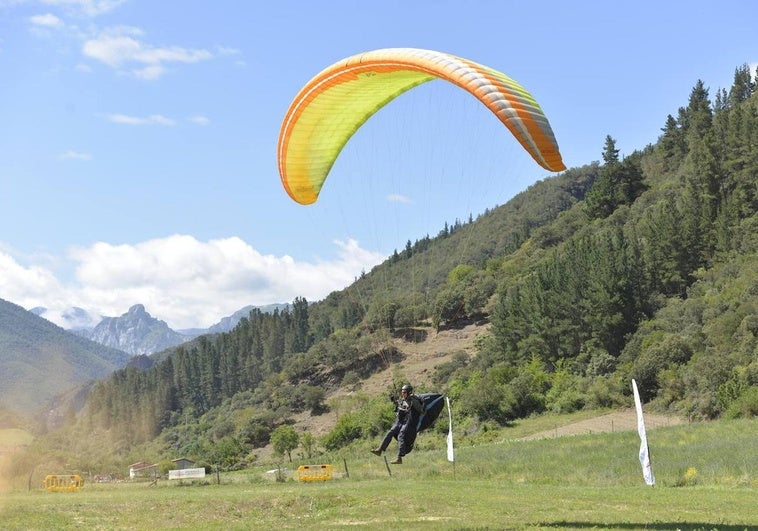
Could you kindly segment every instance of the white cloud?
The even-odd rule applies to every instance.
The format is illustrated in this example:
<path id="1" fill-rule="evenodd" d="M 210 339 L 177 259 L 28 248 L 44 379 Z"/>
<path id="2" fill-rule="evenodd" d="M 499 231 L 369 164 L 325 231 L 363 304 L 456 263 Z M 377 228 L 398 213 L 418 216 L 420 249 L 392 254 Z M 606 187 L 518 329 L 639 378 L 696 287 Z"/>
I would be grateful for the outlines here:
<path id="1" fill-rule="evenodd" d="M 207 125 L 211 122 L 210 121 L 207 117 L 199 115 L 195 115 L 188 118 L 188 121 L 195 124 L 200 125 Z"/>
<path id="2" fill-rule="evenodd" d="M 361 248 L 356 241 L 335 241 L 337 256 L 331 260 L 311 262 L 299 262 L 288 256 L 263 255 L 239 238 L 233 237 L 202 242 L 188 235 L 175 235 L 130 245 L 116 245 L 100 242 L 90 246 L 72 249 L 65 260 L 75 268 L 75 279 L 64 286 L 49 268 L 44 265 L 21 266 L 11 255 L 0 250 L 0 297 L 29 309 L 36 306 L 50 308 L 49 316 L 61 315 L 67 308 L 78 306 L 94 314 L 117 316 L 127 311 L 133 304 L 142 303 L 153 316 L 166 321 L 173 328 L 207 327 L 244 306 L 288 302 L 301 295 L 310 301 L 320 300 L 332 291 L 344 288 L 362 273 L 382 261 L 384 256 Z"/>
<path id="3" fill-rule="evenodd" d="M 158 47 L 146 43 L 141 40 L 143 32 L 137 28 L 124 26 L 105 29 L 96 37 L 85 41 L 82 48 L 82 53 L 86 56 L 118 69 L 125 68 L 131 71 L 132 75 L 144 79 L 155 79 L 159 77 L 165 72 L 167 63 L 194 63 L 213 58 L 211 52 L 201 49 L 190 49 L 176 46 Z"/>
<path id="4" fill-rule="evenodd" d="M 0 251 L 0 297 L 18 304 L 15 298 L 22 298 L 26 300 L 35 300 L 47 293 L 55 293 L 61 291 L 61 286 L 50 270 L 43 266 L 35 265 L 24 267 L 8 254 Z"/>
<path id="5" fill-rule="evenodd" d="M 390 202 L 401 203 L 412 203 L 411 199 L 408 197 L 404 195 L 398 194 L 391 194 L 387 196 L 387 200 Z"/>
<path id="6" fill-rule="evenodd" d="M 120 73 L 144 80 L 155 80 L 164 75 L 172 65 L 195 63 L 219 57 L 241 57 L 242 53 L 239 49 L 218 45 L 212 49 L 192 48 L 175 45 L 155 45 L 145 40 L 145 34 L 140 28 L 126 25 L 118 25 L 101 28 L 89 21 L 84 24 L 70 23 L 69 19 L 85 16 L 91 18 L 107 13 L 124 3 L 127 0 L 41 0 L 43 4 L 59 8 L 64 14 L 43 13 L 29 17 L 33 33 L 41 37 L 50 37 L 50 29 L 66 29 L 64 36 L 74 39 L 80 43 L 82 56 L 98 61 L 115 69 Z M 0 6 L 11 1 L 0 0 Z"/>
<path id="7" fill-rule="evenodd" d="M 175 121 L 159 114 L 156 114 L 145 117 L 138 117 L 121 114 L 110 114 L 106 116 L 110 122 L 127 125 L 154 125 L 171 126 L 175 125 Z"/>
<path id="8" fill-rule="evenodd" d="M 87 161 L 92 159 L 92 155 L 90 153 L 78 152 L 74 150 L 68 150 L 62 153 L 60 157 L 65 160 L 78 160 Z"/>
<path id="9" fill-rule="evenodd" d="M 217 48 L 217 53 L 221 56 L 228 56 L 241 55 L 241 51 L 238 49 L 229 47 L 219 46 Z"/>
<path id="10" fill-rule="evenodd" d="M 139 55 L 142 45 L 135 37 L 142 34 L 141 30 L 131 27 L 118 27 L 105 31 L 95 38 L 85 41 L 82 51 L 84 55 L 98 60 L 110 66 L 117 67 L 124 63 L 131 62 L 135 60 L 134 58 Z"/>
<path id="11" fill-rule="evenodd" d="M 133 72 L 134 76 L 140 79 L 149 80 L 153 80 L 158 78 L 166 72 L 165 68 L 160 65 L 151 65 L 140 69 L 134 69 Z"/>
<path id="12" fill-rule="evenodd" d="M 59 28 L 64 26 L 63 21 L 58 17 L 52 14 L 48 13 L 47 14 L 31 16 L 29 21 L 36 26 L 39 26 L 51 28 Z"/>
<path id="13" fill-rule="evenodd" d="M 47 5 L 66 7 L 78 13 L 81 13 L 87 16 L 92 17 L 107 13 L 111 11 L 127 1 L 125 0 L 43 0 L 43 3 Z"/>

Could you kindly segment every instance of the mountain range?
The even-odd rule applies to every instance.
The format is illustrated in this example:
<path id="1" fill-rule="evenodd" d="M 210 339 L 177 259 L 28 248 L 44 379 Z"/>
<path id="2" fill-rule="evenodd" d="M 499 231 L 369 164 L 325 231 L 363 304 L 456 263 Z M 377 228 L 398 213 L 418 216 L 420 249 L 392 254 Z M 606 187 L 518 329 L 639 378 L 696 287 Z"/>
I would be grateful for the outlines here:
<path id="1" fill-rule="evenodd" d="M 55 398 L 91 380 L 101 378 L 126 365 L 132 355 L 120 350 L 105 346 L 65 330 L 13 303 L 0 299 L 0 407 L 18 413 L 28 415 L 38 414 L 41 408 L 49 406 Z"/>
<path id="2" fill-rule="evenodd" d="M 277 309 L 281 310 L 289 306 L 288 304 L 274 304 L 262 306 L 247 305 L 229 316 L 224 317 L 217 323 L 207 328 L 172 330 L 167 323 L 150 315 L 142 304 L 135 304 L 125 313 L 117 317 L 101 317 L 99 323 L 93 327 L 86 324 L 93 322 L 93 316 L 81 308 L 73 307 L 63 312 L 60 317 L 63 321 L 63 328 L 100 344 L 123 351 L 134 356 L 150 355 L 175 346 L 202 335 L 229 332 L 245 317 L 255 308 L 265 312 L 272 312 Z M 43 307 L 36 307 L 29 311 L 45 319 L 48 310 Z"/>
<path id="3" fill-rule="evenodd" d="M 116 317 L 105 317 L 94 327 L 81 326 L 92 319 L 83 309 L 74 307 L 63 313 L 72 327 L 67 330 L 42 317 L 47 310 L 38 307 L 28 311 L 14 303 L 0 299 L 0 408 L 26 416 L 39 416 L 43 409 L 46 417 L 63 415 L 55 405 L 63 394 L 69 394 L 71 399 L 89 382 L 102 378 L 127 365 L 200 336 L 230 331 L 255 308 L 265 312 L 286 308 L 287 304 L 268 305 L 263 307 L 247 306 L 206 329 L 173 331 L 164 321 L 152 317 L 142 304 L 135 304 L 123 315 Z"/>

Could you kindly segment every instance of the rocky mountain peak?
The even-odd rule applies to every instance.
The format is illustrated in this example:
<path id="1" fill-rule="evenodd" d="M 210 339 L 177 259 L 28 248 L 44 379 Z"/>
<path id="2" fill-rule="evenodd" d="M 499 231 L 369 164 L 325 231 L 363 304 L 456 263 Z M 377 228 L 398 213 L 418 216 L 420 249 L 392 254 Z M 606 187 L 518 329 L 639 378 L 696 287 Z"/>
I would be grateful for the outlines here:
<path id="1" fill-rule="evenodd" d="M 118 317 L 106 317 L 93 329 L 86 334 L 88 338 L 101 344 L 121 350 L 133 355 L 148 355 L 180 344 L 191 338 L 170 329 L 166 322 L 153 317 L 147 312 L 143 304 L 135 304 L 125 313 Z"/>
<path id="2" fill-rule="evenodd" d="M 127 315 L 130 315 L 140 317 L 145 316 L 150 317 L 148 313 L 147 313 L 143 304 L 135 304 L 128 309 Z"/>

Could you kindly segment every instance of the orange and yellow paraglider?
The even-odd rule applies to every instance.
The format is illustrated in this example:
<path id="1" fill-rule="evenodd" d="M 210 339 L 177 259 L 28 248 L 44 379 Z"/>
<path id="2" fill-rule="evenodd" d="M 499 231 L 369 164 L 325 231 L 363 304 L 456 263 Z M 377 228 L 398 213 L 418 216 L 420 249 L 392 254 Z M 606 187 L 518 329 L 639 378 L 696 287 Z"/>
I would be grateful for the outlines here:
<path id="1" fill-rule="evenodd" d="M 536 101 L 522 86 L 502 73 L 485 66 L 445 53 L 428 50 L 404 48 L 390 48 L 363 53 L 346 58 L 325 69 L 308 82 L 295 97 L 285 115 L 278 142 L 278 167 L 284 188 L 295 201 L 302 204 L 314 203 L 332 166 L 349 138 L 377 111 L 402 93 L 433 79 L 444 79 L 468 91 L 496 115 L 540 166 L 551 171 L 561 171 L 565 168 L 550 124 Z"/>

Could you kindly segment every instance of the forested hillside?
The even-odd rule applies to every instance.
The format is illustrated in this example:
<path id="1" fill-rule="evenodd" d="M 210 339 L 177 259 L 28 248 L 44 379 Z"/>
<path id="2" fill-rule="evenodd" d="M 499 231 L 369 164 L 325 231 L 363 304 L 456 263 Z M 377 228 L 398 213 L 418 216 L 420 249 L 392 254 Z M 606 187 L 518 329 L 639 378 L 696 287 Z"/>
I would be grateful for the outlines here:
<path id="1" fill-rule="evenodd" d="M 33 416 L 48 413 L 50 404 L 56 397 L 91 380 L 103 378 L 126 365 L 130 356 L 125 352 L 104 346 L 66 331 L 50 322 L 29 312 L 17 305 L 0 299 L 0 406 L 20 415 Z"/>
<path id="2" fill-rule="evenodd" d="M 589 407 L 611 407 L 628 403 L 631 377 L 639 381 L 645 400 L 696 419 L 755 415 L 758 408 L 758 97 L 748 66 L 736 68 L 733 87 L 716 91 L 714 99 L 700 81 L 696 83 L 686 104 L 663 120 L 660 141 L 622 158 L 611 135 L 597 151 L 603 160 L 539 182 L 509 202 L 464 223 L 457 220 L 441 229 L 438 235 L 411 242 L 352 285 L 313 304 L 297 298 L 290 309 L 267 315 L 255 310 L 230 333 L 205 337 L 177 348 L 147 371 L 126 368 L 93 388 L 84 422 L 132 445 L 161 435 L 167 449 L 232 465 L 253 448 L 264 445 L 298 412 L 323 410 L 327 395 L 342 384 L 360 381 L 386 361 L 402 357 L 386 338 L 408 334 L 423 324 L 441 329 L 469 319 L 490 319 L 492 333 L 479 342 L 476 356 L 462 355 L 437 367 L 431 385 L 449 395 L 471 427 L 492 422 L 503 426 L 514 419 L 545 411 L 567 412 Z M 359 412 L 346 413 L 321 444 L 332 449 L 385 429 L 386 407 L 368 398 Z"/>

